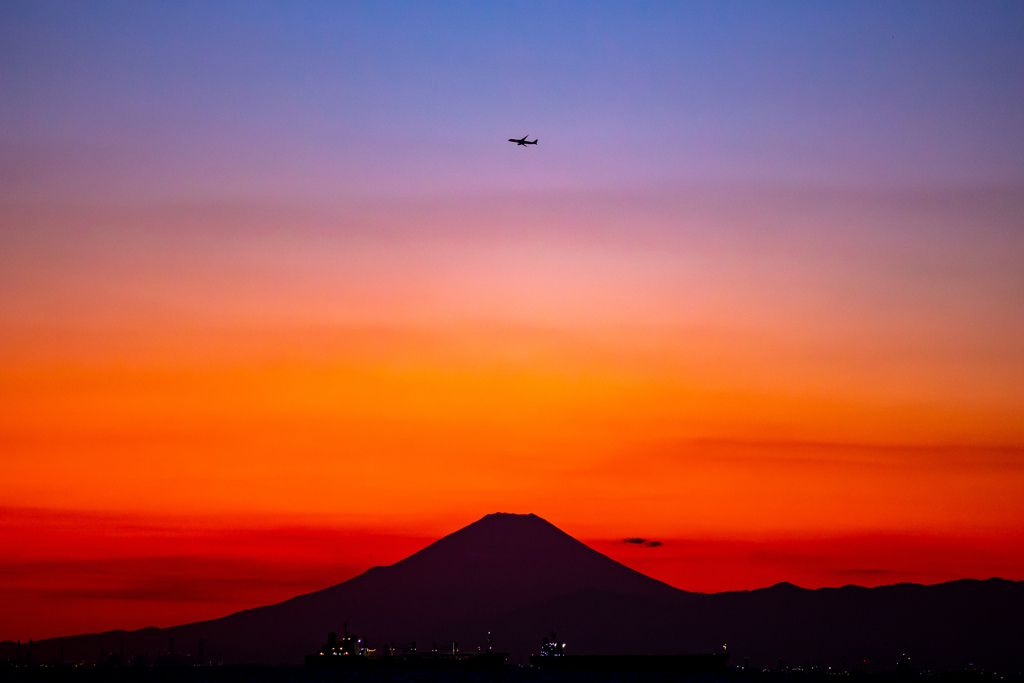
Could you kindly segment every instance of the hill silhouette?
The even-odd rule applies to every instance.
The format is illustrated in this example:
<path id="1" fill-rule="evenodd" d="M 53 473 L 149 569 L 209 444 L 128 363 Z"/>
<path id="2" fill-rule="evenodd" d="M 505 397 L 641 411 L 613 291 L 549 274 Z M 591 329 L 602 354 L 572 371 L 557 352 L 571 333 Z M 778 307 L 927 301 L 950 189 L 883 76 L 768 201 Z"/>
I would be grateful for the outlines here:
<path id="1" fill-rule="evenodd" d="M 889 670 L 906 653 L 918 668 L 953 669 L 972 664 L 992 668 L 1024 670 L 1024 619 L 1024 582 L 963 580 L 931 586 L 907 584 L 874 588 L 850 587 L 809 590 L 783 584 L 752 591 L 705 594 L 684 592 L 633 570 L 584 545 L 537 516 L 498 513 L 487 516 L 392 565 L 373 568 L 340 584 L 275 604 L 247 610 L 216 619 L 168 628 L 88 634 L 34 642 L 34 661 L 55 661 L 62 650 L 65 659 L 94 661 L 100 651 L 116 652 L 123 646 L 126 658 L 147 652 L 152 660 L 174 640 L 179 653 L 196 653 L 202 638 L 205 659 L 234 663 L 298 663 L 323 642 L 328 631 L 341 631 L 345 622 L 373 648 L 390 641 L 417 642 L 420 649 L 457 642 L 464 651 L 486 646 L 487 631 L 494 634 L 496 647 L 513 653 L 513 663 L 538 650 L 541 638 L 554 629 L 569 643 L 569 653 L 686 653 L 719 651 L 725 643 L 736 659 L 749 656 L 757 666 L 774 666 L 779 657 L 797 663 Z M 3 643 L 0 660 L 14 658 L 13 643 Z"/>

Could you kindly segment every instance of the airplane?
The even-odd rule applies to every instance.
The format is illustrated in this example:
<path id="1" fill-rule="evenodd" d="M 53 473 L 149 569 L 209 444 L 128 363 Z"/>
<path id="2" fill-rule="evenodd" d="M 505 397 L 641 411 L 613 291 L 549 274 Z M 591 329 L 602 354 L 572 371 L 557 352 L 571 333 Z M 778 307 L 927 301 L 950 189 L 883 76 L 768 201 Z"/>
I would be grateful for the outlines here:
<path id="1" fill-rule="evenodd" d="M 520 146 L 531 145 L 537 145 L 538 140 L 531 141 L 527 141 L 528 135 L 520 139 L 508 139 L 509 142 L 513 142 Z"/>

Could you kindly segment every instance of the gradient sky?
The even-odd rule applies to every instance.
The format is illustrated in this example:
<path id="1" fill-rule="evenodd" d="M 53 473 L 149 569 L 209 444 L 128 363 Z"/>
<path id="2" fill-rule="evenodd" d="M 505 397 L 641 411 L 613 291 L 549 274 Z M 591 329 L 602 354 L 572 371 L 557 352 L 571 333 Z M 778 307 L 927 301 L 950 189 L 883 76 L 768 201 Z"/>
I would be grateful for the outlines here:
<path id="1" fill-rule="evenodd" d="M 0 10 L 0 583 L 0 640 L 181 623 L 282 599 L 344 580 L 372 565 L 390 563 L 491 511 L 533 512 L 628 565 L 688 590 L 750 589 L 786 580 L 808 587 L 996 577 L 1024 579 L 1024 5 L 1018 2 L 518 2 L 514 3 L 4 2 Z M 505 141 L 527 134 L 541 142 L 526 149 Z M 632 536 L 661 541 L 660 547 L 620 542 Z"/>

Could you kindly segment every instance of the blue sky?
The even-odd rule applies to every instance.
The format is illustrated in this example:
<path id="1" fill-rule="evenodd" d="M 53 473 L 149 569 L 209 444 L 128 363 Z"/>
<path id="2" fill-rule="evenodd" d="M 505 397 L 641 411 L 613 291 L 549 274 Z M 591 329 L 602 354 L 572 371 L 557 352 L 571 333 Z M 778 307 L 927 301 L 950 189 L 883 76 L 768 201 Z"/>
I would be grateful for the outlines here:
<path id="1" fill-rule="evenodd" d="M 636 188 L 739 183 L 853 187 L 1013 184 L 1024 181 L 1024 10 L 1015 2 L 687 3 L 300 3 L 12 3 L 0 10 L 3 99 L 1 140 L 16 193 L 22 196 L 51 191 L 55 180 L 89 195 L 115 186 L 140 195 L 330 196 L 338 192 L 460 194 L 469 191 Z M 497 143 L 529 132 L 549 151 L 530 160 L 529 173 Z"/>

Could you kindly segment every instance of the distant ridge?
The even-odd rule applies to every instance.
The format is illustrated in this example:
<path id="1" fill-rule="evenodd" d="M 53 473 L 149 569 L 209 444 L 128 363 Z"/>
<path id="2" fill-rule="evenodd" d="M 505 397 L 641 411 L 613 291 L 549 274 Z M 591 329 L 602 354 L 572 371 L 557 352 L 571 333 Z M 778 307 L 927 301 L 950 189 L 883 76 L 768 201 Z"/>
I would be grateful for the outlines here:
<path id="1" fill-rule="evenodd" d="M 199 639 L 204 639 L 204 659 L 235 663 L 298 663 L 323 642 L 328 631 L 341 631 L 344 621 L 373 647 L 390 641 L 417 642 L 421 648 L 458 641 L 464 650 L 486 645 L 486 632 L 493 632 L 496 645 L 518 657 L 537 652 L 542 637 L 555 630 L 568 642 L 570 653 L 692 653 L 718 651 L 727 643 L 735 664 L 748 656 L 756 666 L 774 666 L 778 659 L 836 667 L 858 663 L 866 670 L 890 670 L 905 652 L 917 668 L 956 669 L 970 663 L 991 668 L 1024 671 L 1024 582 L 963 580 L 930 586 L 911 584 L 866 588 L 854 586 L 808 590 L 784 582 L 764 589 L 706 595 L 679 590 L 633 570 L 584 545 L 536 515 L 492 513 L 388 567 L 374 567 L 346 582 L 276 604 L 247 610 L 216 619 L 168 628 L 81 635 L 34 642 L 33 659 L 53 662 L 62 648 L 65 659 L 95 661 L 98 651 L 114 652 L 123 644 L 126 657 L 147 652 L 152 660 L 174 638 L 179 653 L 197 653 Z M 15 644 L 0 643 L 0 660 L 15 658 Z"/>

